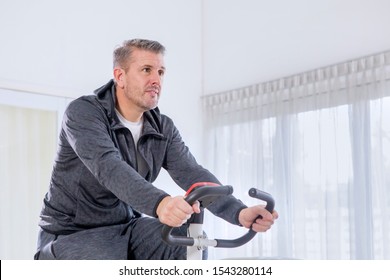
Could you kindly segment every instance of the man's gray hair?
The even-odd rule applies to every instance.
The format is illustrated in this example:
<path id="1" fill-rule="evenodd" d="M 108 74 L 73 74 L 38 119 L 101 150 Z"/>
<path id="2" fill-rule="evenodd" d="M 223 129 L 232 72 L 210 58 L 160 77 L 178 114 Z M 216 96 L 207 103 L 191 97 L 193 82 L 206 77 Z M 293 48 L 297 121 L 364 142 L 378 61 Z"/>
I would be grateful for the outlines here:
<path id="1" fill-rule="evenodd" d="M 132 40 L 127 40 L 123 42 L 123 44 L 115 49 L 113 55 L 113 66 L 114 68 L 119 66 L 127 71 L 127 65 L 131 57 L 132 53 L 134 49 L 139 49 L 148 51 L 153 52 L 157 54 L 165 54 L 165 47 L 161 44 L 159 42 L 145 39 L 130 39 Z"/>

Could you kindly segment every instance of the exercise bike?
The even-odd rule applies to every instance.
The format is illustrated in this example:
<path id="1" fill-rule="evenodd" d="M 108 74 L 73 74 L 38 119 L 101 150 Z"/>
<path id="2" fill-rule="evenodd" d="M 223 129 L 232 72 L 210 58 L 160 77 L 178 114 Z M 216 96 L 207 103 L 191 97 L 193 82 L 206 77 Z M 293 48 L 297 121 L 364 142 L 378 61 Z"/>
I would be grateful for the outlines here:
<path id="1" fill-rule="evenodd" d="M 238 238 L 229 240 L 223 239 L 210 239 L 204 235 L 203 230 L 204 209 L 211 205 L 214 201 L 220 197 L 229 195 L 233 193 L 233 187 L 228 185 L 222 186 L 214 183 L 204 182 L 194 184 L 190 187 L 185 196 L 185 200 L 192 206 L 198 200 L 200 203 L 200 213 L 195 214 L 191 217 L 191 221 L 188 228 L 187 236 L 178 236 L 172 235 L 173 227 L 165 225 L 162 229 L 162 239 L 167 243 L 171 245 L 176 245 L 187 246 L 187 260 L 202 260 L 202 251 L 208 247 L 225 248 L 233 248 L 241 246 L 250 241 L 257 233 L 251 229 L 245 234 Z M 264 201 L 267 203 L 265 209 L 272 213 L 275 205 L 275 201 L 271 195 L 255 188 L 252 188 L 248 191 L 250 196 Z"/>

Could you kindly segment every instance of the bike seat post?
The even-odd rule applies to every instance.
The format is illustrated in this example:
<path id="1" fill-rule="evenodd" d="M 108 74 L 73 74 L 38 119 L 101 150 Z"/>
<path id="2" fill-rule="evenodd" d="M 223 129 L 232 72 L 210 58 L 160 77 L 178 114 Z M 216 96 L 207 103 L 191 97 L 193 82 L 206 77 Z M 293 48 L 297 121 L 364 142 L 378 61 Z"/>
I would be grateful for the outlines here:
<path id="1" fill-rule="evenodd" d="M 193 237 L 191 238 L 198 239 L 205 238 L 205 236 L 203 230 L 204 212 L 204 208 L 200 206 L 200 214 L 196 213 L 192 215 L 192 216 L 189 220 L 189 224 L 187 234 L 188 237 Z M 187 260 L 202 260 L 202 251 L 206 249 L 201 247 L 195 246 L 191 246 L 193 247 L 187 247 Z"/>

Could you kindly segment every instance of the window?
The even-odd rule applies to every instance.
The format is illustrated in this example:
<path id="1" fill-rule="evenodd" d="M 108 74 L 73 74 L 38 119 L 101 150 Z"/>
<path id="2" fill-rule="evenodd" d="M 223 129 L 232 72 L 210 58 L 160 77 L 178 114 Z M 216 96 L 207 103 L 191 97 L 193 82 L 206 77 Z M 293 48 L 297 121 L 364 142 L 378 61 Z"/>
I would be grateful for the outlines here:
<path id="1" fill-rule="evenodd" d="M 249 205 L 255 205 L 255 201 L 249 199 L 246 193 L 249 188 L 257 187 L 273 194 L 280 217 L 271 231 L 257 235 L 250 245 L 232 250 L 212 250 L 211 256 L 217 258 L 241 257 L 317 259 L 390 259 L 390 135 L 390 52 L 377 55 L 312 71 L 283 79 L 206 97 L 204 105 L 210 121 L 207 127 L 207 164 L 222 182 L 233 185 L 236 196 Z M 239 234 L 235 227 L 225 226 L 223 222 L 212 217 L 208 227 L 225 228 L 226 235 L 235 237 Z"/>

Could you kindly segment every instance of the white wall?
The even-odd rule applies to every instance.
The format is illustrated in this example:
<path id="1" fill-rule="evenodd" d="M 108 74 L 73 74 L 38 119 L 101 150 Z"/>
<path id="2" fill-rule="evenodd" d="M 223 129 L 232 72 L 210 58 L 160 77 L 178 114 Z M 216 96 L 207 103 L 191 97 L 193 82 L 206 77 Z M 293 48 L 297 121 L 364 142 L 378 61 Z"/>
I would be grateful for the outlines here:
<path id="1" fill-rule="evenodd" d="M 173 118 L 194 154 L 202 161 L 202 129 L 199 96 L 270 80 L 349 59 L 385 50 L 390 48 L 390 39 L 388 35 L 390 0 L 332 0 L 322 1 L 300 0 L 295 1 L 233 0 L 150 0 L 146 1 L 124 0 L 76 0 L 62 1 L 40 0 L 1 0 L 0 5 L 0 85 L 57 95 L 75 97 L 89 93 L 111 78 L 112 60 L 112 49 L 127 38 L 142 37 L 160 40 L 167 48 L 166 62 L 168 70 L 160 106 L 162 111 Z"/>
<path id="2" fill-rule="evenodd" d="M 327 0 L 323 1 L 303 0 L 290 1 L 286 0 L 273 1 L 257 0 L 213 0 L 204 2 L 204 28 L 203 39 L 204 63 L 203 67 L 204 83 L 204 93 L 209 94 L 271 80 L 363 56 L 372 54 L 390 49 L 390 38 L 389 34 L 390 18 L 390 0 Z"/>
<path id="3" fill-rule="evenodd" d="M 1 0 L 0 5 L 0 87 L 23 89 L 30 91 L 42 92 L 47 94 L 74 97 L 90 93 L 108 81 L 112 77 L 112 50 L 124 40 L 138 37 L 159 40 L 167 49 L 165 60 L 167 71 L 160 107 L 161 111 L 173 118 L 187 144 L 196 156 L 201 154 L 201 123 L 199 101 L 201 90 L 201 1 L 161 0 L 136 1 L 132 0 L 89 0 L 85 1 L 71 0 L 63 1 L 41 0 Z M 163 176 L 162 183 L 168 182 Z"/>

